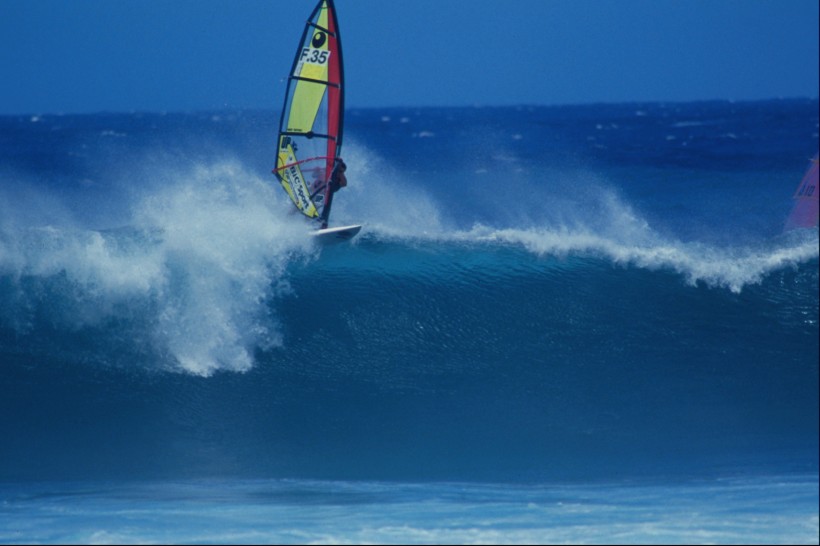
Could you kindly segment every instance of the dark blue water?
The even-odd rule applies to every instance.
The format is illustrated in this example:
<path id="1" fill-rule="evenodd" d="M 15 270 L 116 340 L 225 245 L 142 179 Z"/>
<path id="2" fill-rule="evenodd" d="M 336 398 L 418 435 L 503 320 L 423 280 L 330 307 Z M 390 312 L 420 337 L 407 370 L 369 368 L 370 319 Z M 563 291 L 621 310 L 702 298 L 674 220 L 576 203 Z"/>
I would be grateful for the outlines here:
<path id="1" fill-rule="evenodd" d="M 782 232 L 793 192 L 818 147 L 818 104 L 815 99 L 745 103 L 638 104 L 552 107 L 353 110 L 348 112 L 344 149 L 351 184 L 335 200 L 331 224 L 365 223 L 353 244 L 318 248 L 271 174 L 277 112 L 55 115 L 0 117 L 0 481 L 27 490 L 26 482 L 131 483 L 135 480 L 252 479 L 315 479 L 347 482 L 573 484 L 649 481 L 667 485 L 728 477 L 812 476 L 818 473 L 818 230 Z M 68 533 L 41 540 L 84 540 Z M 816 501 L 807 525 L 817 527 Z"/>

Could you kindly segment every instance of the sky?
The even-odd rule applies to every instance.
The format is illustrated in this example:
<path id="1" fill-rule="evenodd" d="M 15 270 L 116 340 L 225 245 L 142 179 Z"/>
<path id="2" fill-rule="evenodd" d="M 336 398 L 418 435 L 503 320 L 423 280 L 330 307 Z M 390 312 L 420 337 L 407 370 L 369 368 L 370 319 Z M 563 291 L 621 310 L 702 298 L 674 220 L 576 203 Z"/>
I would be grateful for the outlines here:
<path id="1" fill-rule="evenodd" d="M 345 61 L 347 108 L 379 107 L 544 105 L 728 99 L 740 101 L 785 97 L 818 97 L 819 0 L 336 0 Z M 285 82 L 305 22 L 317 0 L 0 0 L 0 115 L 152 111 L 158 112 L 233 109 L 279 109 L 284 98 Z"/>

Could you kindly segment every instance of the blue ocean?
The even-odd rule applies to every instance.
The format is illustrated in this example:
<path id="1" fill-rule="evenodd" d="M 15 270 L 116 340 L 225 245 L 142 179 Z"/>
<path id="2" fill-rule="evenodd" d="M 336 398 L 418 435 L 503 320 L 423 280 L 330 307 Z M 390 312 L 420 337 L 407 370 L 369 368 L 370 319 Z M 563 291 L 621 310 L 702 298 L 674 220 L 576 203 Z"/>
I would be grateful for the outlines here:
<path id="1" fill-rule="evenodd" d="M 346 110 L 343 149 L 349 184 L 335 196 L 330 225 L 364 224 L 351 243 L 319 245 L 273 175 L 279 111 L 239 111 L 0 116 L 0 543 L 819 543 L 818 228 L 783 231 L 795 190 L 818 148 L 818 100 L 784 99 L 766 101 Z"/>

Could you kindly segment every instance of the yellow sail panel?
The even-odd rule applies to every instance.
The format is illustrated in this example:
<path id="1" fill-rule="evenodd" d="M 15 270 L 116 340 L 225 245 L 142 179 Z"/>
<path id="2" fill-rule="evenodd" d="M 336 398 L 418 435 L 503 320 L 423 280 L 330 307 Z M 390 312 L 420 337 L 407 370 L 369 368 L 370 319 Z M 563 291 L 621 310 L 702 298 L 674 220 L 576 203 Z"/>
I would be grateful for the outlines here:
<path id="1" fill-rule="evenodd" d="M 282 137 L 283 142 L 280 142 L 279 151 L 277 162 L 277 172 L 279 173 L 281 182 L 291 199 L 302 213 L 309 217 L 318 217 L 318 212 L 313 202 L 310 197 L 310 193 L 301 167 L 296 158 L 292 145 L 283 141 L 289 137 Z"/>
<path id="2" fill-rule="evenodd" d="M 319 110 L 322 105 L 327 86 L 322 84 L 302 80 L 297 82 L 287 124 L 287 130 L 293 132 L 308 133 L 313 130 Z"/>
<path id="3" fill-rule="evenodd" d="M 329 63 L 331 54 L 327 33 L 323 29 L 327 28 L 327 4 L 323 1 L 317 22 L 318 28 L 312 27 L 312 34 L 303 45 L 293 72 L 293 76 L 298 79 L 293 93 L 292 102 L 287 124 L 287 131 L 309 133 L 313 129 L 327 89 Z"/>

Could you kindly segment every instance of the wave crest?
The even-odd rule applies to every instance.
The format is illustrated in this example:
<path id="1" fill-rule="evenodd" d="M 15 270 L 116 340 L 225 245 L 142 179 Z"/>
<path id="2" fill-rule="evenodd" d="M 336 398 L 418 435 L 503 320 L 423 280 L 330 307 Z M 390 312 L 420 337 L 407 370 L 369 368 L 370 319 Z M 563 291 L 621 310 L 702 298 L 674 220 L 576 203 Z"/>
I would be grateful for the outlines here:
<path id="1" fill-rule="evenodd" d="M 692 285 L 702 282 L 709 286 L 726 288 L 738 294 L 748 284 L 759 284 L 768 273 L 787 267 L 793 267 L 818 257 L 818 243 L 817 230 L 809 230 L 754 247 L 750 246 L 722 248 L 695 242 L 666 241 L 658 238 L 648 242 L 621 240 L 583 230 L 557 229 L 494 229 L 483 226 L 477 226 L 468 232 L 462 233 L 459 237 L 467 240 L 500 242 L 522 246 L 527 250 L 540 256 L 591 255 L 604 257 L 619 265 L 629 265 L 653 270 L 670 269 L 680 274 Z"/>
<path id="2" fill-rule="evenodd" d="M 233 162 L 225 161 L 188 170 L 161 173 L 169 180 L 165 187 L 138 200 L 132 210 L 129 227 L 101 231 L 54 227 L 4 226 L 0 244 L 0 274 L 16 287 L 14 297 L 7 294 L 8 304 L 4 319 L 20 330 L 30 329 L 36 315 L 45 305 L 63 308 L 58 321 L 70 330 L 133 317 L 135 308 L 151 315 L 140 319 L 151 325 L 151 339 L 156 353 L 165 355 L 170 368 L 208 377 L 218 370 L 245 371 L 252 367 L 254 349 L 282 343 L 273 317 L 268 314 L 267 301 L 289 291 L 283 270 L 294 257 L 310 258 L 315 252 L 303 223 L 288 221 L 279 192 L 268 181 L 257 178 Z"/>

